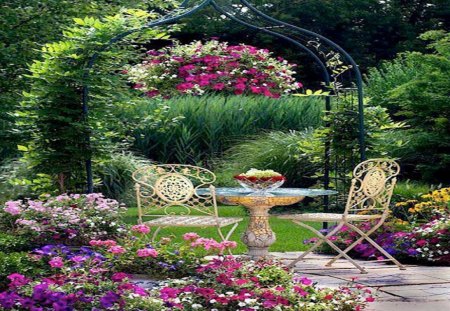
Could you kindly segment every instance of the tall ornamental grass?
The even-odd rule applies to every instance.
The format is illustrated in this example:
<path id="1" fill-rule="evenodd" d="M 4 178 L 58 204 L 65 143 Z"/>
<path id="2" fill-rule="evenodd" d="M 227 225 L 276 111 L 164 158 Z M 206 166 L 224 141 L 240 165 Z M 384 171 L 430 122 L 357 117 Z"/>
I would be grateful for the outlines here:
<path id="1" fill-rule="evenodd" d="M 250 135 L 254 135 L 271 130 L 302 130 L 306 128 L 314 128 L 321 124 L 321 117 L 324 106 L 323 100 L 309 97 L 289 97 L 278 99 L 259 97 L 225 96 L 212 95 L 199 97 L 187 96 L 172 98 L 164 102 L 169 108 L 166 114 L 167 118 L 181 118 L 177 125 L 162 131 L 155 130 L 153 125 L 139 124 L 133 134 L 135 140 L 133 148 L 152 160 L 163 162 L 186 163 L 202 165 L 210 167 L 211 159 L 218 157 L 238 140 Z M 133 109 L 129 109 L 126 113 L 135 115 L 146 115 L 158 108 L 159 101 L 150 99 L 144 104 L 135 105 Z"/>

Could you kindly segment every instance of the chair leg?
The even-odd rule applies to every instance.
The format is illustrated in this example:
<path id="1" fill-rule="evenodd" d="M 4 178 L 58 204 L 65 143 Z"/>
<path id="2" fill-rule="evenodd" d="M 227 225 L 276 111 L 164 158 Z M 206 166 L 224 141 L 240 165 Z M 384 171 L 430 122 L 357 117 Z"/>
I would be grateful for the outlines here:
<path id="1" fill-rule="evenodd" d="M 151 239 L 152 243 L 155 242 L 157 235 L 161 229 L 161 227 L 157 227 L 153 234 Z"/>
<path id="2" fill-rule="evenodd" d="M 364 236 L 362 236 L 356 240 L 346 248 L 341 252 L 348 254 L 347 253 L 350 251 L 357 245 L 364 240 Z M 333 265 L 332 264 L 343 256 L 340 252 L 339 254 L 332 259 L 324 265 L 329 267 Z M 376 231 L 380 226 L 383 223 L 381 222 L 380 222 L 371 229 L 364 235 L 369 235 Z M 347 221 L 343 224 L 346 225 L 350 227 L 350 225 Z"/>
<path id="3" fill-rule="evenodd" d="M 239 223 L 235 223 L 229 231 L 226 236 L 224 236 L 220 227 L 219 226 L 217 227 L 219 235 L 223 241 L 229 240 L 229 239 L 237 227 L 238 227 Z M 232 254 L 232 252 L 229 248 L 228 252 L 231 256 Z"/>
<path id="4" fill-rule="evenodd" d="M 325 242 L 326 243 L 342 256 L 343 256 L 353 264 L 357 268 L 363 273 L 367 273 L 367 271 L 350 257 L 346 254 L 342 252 L 343 251 L 328 239 L 332 236 L 339 231 L 344 224 L 344 222 L 340 222 L 333 230 L 329 232 L 326 236 L 324 235 L 314 228 L 310 226 L 298 221 L 293 222 L 308 229 L 313 232 L 318 236 L 320 240 L 314 245 L 287 266 L 291 268 L 299 261 L 318 247 Z"/>
<path id="5" fill-rule="evenodd" d="M 349 224 L 351 228 L 361 235 L 366 240 L 379 251 L 386 257 L 394 263 L 401 270 L 406 270 L 406 267 L 404 266 L 396 259 L 385 250 L 377 243 L 371 238 L 361 230 L 355 226 L 351 224 Z"/>

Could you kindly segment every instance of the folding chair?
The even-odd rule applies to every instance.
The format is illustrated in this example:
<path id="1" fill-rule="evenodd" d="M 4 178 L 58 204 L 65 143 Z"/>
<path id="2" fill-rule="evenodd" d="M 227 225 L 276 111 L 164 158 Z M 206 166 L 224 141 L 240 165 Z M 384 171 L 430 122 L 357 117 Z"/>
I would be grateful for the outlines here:
<path id="1" fill-rule="evenodd" d="M 339 254 L 325 264 L 329 267 L 339 258 L 344 257 L 348 260 L 363 273 L 367 273 L 367 271 L 351 258 L 348 254 L 354 247 L 364 240 L 366 240 L 389 260 L 396 264 L 400 270 L 406 269 L 402 264 L 388 253 L 369 236 L 384 223 L 389 214 L 389 205 L 396 182 L 396 177 L 400 171 L 400 167 L 395 161 L 387 159 L 372 159 L 363 162 L 356 166 L 353 172 L 353 177 L 345 210 L 343 214 L 325 213 L 316 213 L 296 214 L 279 216 L 279 218 L 292 220 L 295 223 L 315 233 L 320 238 L 312 247 L 288 265 L 292 267 L 301 260 L 324 243 L 326 243 Z M 340 230 L 344 225 L 361 236 L 342 251 L 335 243 L 329 239 Z M 304 222 L 323 222 L 336 223 L 336 226 L 329 233 L 325 235 Z M 354 222 L 376 221 L 373 227 L 364 233 Z"/>
<path id="2" fill-rule="evenodd" d="M 228 240 L 237 227 L 242 218 L 232 217 L 219 217 L 214 185 L 212 185 L 217 177 L 210 171 L 200 167 L 177 164 L 164 164 L 160 165 L 152 165 L 143 167 L 134 172 L 132 176 L 135 182 L 138 210 L 138 223 L 147 225 L 156 228 L 152 238 L 153 242 L 162 228 L 173 227 L 216 227 L 221 240 Z M 232 226 L 226 235 L 222 230 L 226 226 Z M 152 218 L 144 222 L 144 218 Z M 202 191 L 208 189 L 210 191 Z"/>

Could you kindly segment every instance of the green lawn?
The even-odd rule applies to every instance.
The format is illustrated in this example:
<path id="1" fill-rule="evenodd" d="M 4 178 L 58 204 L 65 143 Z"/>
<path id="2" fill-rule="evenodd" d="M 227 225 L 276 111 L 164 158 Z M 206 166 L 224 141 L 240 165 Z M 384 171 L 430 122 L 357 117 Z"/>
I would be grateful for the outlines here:
<path id="1" fill-rule="evenodd" d="M 270 224 L 277 237 L 277 241 L 270 248 L 271 251 L 295 251 L 304 250 L 308 247 L 303 246 L 303 240 L 313 237 L 314 235 L 310 232 L 297 225 L 293 224 L 291 221 L 279 219 L 275 217 L 270 217 Z M 247 226 L 248 222 L 248 217 L 244 207 L 238 206 L 219 206 L 219 215 L 226 217 L 243 217 L 244 219 L 240 224 L 230 239 L 238 242 L 238 247 L 233 253 L 238 254 L 246 251 L 245 245 L 240 241 L 240 237 Z M 170 228 L 162 229 L 159 234 L 160 237 L 172 235 L 176 237 L 175 240 L 180 240 L 183 233 L 195 231 L 201 236 L 219 239 L 216 228 L 188 228 L 172 227 Z M 137 222 L 137 208 L 129 208 L 124 218 L 127 223 L 133 224 Z M 321 223 L 317 223 L 313 225 L 317 228 L 321 228 Z M 232 226 L 224 228 L 227 229 Z"/>

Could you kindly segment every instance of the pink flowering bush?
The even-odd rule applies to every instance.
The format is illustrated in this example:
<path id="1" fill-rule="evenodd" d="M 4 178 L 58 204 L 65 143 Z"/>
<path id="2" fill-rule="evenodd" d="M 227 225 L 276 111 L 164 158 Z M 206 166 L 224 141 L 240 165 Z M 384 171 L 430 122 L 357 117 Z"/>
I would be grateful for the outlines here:
<path id="1" fill-rule="evenodd" d="M 263 310 L 313 310 L 317 311 L 334 310 L 348 311 L 363 310 L 367 303 L 375 300 L 369 290 L 359 286 L 354 290 L 347 287 L 336 289 L 323 288 L 319 290 L 309 278 L 294 275 L 279 263 L 271 261 L 260 261 L 256 262 L 241 260 L 229 256 L 224 258 L 214 260 L 198 268 L 196 277 L 171 281 L 162 284 L 159 288 L 152 290 L 152 295 L 160 298 L 170 310 L 215 310 L 219 311 L 233 310 L 240 311 Z"/>
<path id="2" fill-rule="evenodd" d="M 71 257 L 71 261 L 65 261 L 66 268 L 57 269 L 53 275 L 30 277 L 14 272 L 8 276 L 9 284 L 7 289 L 0 292 L 0 310 L 7 310 L 59 311 L 92 310 L 146 310 L 150 311 L 189 310 L 245 311 L 266 310 L 305 310 L 326 311 L 331 310 L 346 311 L 363 310 L 368 303 L 374 300 L 371 291 L 358 285 L 353 289 L 344 286 L 338 289 L 318 288 L 311 279 L 294 275 L 279 263 L 271 261 L 248 261 L 227 257 L 213 260 L 197 268 L 192 277 L 162 282 L 156 287 L 149 289 L 142 288 L 134 282 L 131 275 L 123 272 L 112 273 L 107 269 L 101 268 L 98 263 L 104 260 L 94 253 L 86 253 Z M 48 248 L 42 252 L 52 256 L 55 250 Z M 78 257 L 85 257 L 84 261 Z"/>
<path id="3" fill-rule="evenodd" d="M 415 228 L 410 233 L 405 234 L 403 238 L 399 240 L 399 244 L 403 243 L 407 243 L 407 249 L 410 250 L 410 255 L 420 260 L 442 264 L 450 264 L 450 215 L 446 215 Z M 400 247 L 404 247 L 406 245 L 399 245 Z"/>
<path id="4" fill-rule="evenodd" d="M 280 58 L 274 58 L 268 50 L 246 45 L 230 45 L 214 40 L 204 43 L 199 41 L 184 45 L 176 44 L 158 51 L 152 50 L 147 52 L 148 56 L 143 62 L 128 68 L 124 71 L 134 88 L 144 92 L 147 96 L 152 97 L 159 95 L 166 97 L 182 94 L 200 95 L 211 92 L 217 92 L 240 95 L 245 94 L 252 94 L 275 98 L 299 90 L 303 85 L 295 80 L 295 66 Z"/>
<path id="5" fill-rule="evenodd" d="M 95 251 L 103 255 L 111 265 L 113 270 L 137 274 L 146 274 L 155 278 L 180 277 L 191 275 L 195 270 L 199 266 L 205 261 L 204 257 L 210 255 L 220 255 L 237 246 L 236 242 L 232 241 L 225 241 L 219 242 L 212 239 L 204 238 L 195 233 L 186 233 L 183 237 L 185 243 L 173 243 L 170 238 L 161 238 L 158 242 L 152 243 L 150 237 L 150 228 L 145 225 L 136 225 L 131 228 L 131 233 L 125 237 L 116 241 L 108 240 L 91 240 L 89 243 Z"/>
<path id="6" fill-rule="evenodd" d="M 62 195 L 55 197 L 48 197 L 45 201 L 37 200 L 11 201 L 7 202 L 3 208 L 0 208 L 0 229 L 16 234 L 28 236 L 37 244 L 60 243 L 64 243 L 68 245 L 86 245 L 92 239 L 100 239 L 120 236 L 124 233 L 125 229 L 120 219 L 121 212 L 124 208 L 117 201 L 105 198 L 102 194 L 95 193 L 91 194 L 82 194 Z"/>

